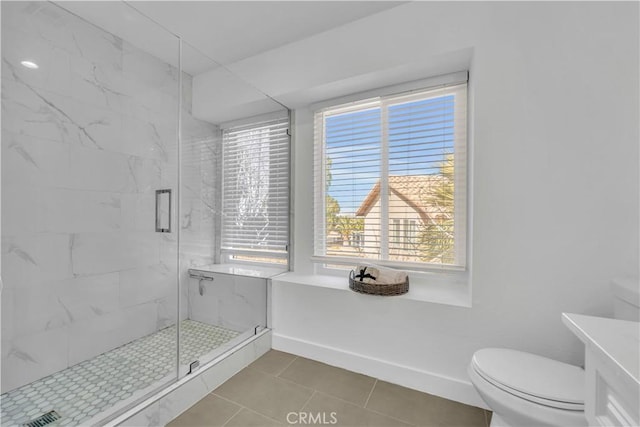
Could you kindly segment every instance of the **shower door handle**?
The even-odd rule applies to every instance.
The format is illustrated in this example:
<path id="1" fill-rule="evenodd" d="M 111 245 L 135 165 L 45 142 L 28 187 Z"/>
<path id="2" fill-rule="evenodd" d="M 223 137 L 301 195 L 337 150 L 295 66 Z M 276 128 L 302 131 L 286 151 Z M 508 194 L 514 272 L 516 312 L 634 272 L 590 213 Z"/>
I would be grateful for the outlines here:
<path id="1" fill-rule="evenodd" d="M 171 214 L 172 210 L 171 206 L 172 202 L 171 197 L 171 189 L 161 189 L 156 191 L 156 199 L 155 222 L 155 232 L 170 233 L 171 231 Z"/>

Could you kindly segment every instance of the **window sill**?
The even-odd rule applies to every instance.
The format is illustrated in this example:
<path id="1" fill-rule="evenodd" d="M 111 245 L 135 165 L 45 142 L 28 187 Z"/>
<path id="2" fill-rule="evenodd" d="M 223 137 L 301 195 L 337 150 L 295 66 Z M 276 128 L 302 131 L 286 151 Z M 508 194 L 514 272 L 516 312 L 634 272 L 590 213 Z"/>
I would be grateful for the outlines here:
<path id="1" fill-rule="evenodd" d="M 422 274 L 416 275 L 410 274 L 410 288 L 407 294 L 391 297 L 394 298 L 412 300 L 453 306 L 471 308 L 471 297 L 470 286 L 465 282 L 451 280 L 448 284 L 441 279 L 430 278 Z M 342 276 L 311 274 L 300 274 L 293 272 L 288 272 L 271 278 L 275 285 L 279 282 L 289 284 L 318 287 L 350 292 L 347 276 Z M 364 297 L 377 297 L 362 294 L 358 294 Z"/>

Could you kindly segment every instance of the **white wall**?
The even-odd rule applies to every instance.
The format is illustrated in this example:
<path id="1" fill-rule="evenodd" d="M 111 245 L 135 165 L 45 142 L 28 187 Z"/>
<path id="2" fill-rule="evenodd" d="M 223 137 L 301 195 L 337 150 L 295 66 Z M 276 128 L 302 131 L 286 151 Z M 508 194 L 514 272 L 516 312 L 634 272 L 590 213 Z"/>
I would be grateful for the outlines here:
<path id="1" fill-rule="evenodd" d="M 340 290 L 273 282 L 274 347 L 307 352 L 307 356 L 380 375 L 390 380 L 473 403 L 480 403 L 459 384 L 469 387 L 465 370 L 474 350 L 489 346 L 512 347 L 580 365 L 583 348 L 560 322 L 561 311 L 603 315 L 611 314 L 608 279 L 616 275 L 638 274 L 638 164 L 638 74 L 638 3 L 416 2 L 372 16 L 238 64 L 235 69 L 257 85 L 261 76 L 249 76 L 250 66 L 265 64 L 282 78 L 262 85 L 273 96 L 311 92 L 307 89 L 378 72 L 384 77 L 386 70 L 406 70 L 398 75 L 412 76 L 433 57 L 432 69 L 438 69 L 437 60 L 461 51 L 471 51 L 469 104 L 472 153 L 472 270 L 473 308 L 461 308 L 402 299 L 367 297 Z M 312 113 L 302 106 L 295 111 L 295 272 L 313 273 L 309 257 L 312 252 Z M 433 384 L 415 384 L 406 373 L 427 373 Z M 305 63 L 317 64 L 317 70 L 298 76 L 295 71 Z M 356 362 L 371 361 L 366 369 Z"/>
<path id="2" fill-rule="evenodd" d="M 196 75 L 193 79 L 193 113 L 195 117 L 213 123 L 219 124 L 275 112 L 282 111 L 283 107 L 225 69 L 220 67 Z"/>

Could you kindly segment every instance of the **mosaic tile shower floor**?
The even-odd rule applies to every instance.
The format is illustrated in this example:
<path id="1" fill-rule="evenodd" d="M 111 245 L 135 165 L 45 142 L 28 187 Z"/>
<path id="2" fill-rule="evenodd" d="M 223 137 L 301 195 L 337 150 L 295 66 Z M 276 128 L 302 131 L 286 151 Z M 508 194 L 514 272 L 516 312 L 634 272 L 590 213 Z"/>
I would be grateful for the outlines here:
<path id="1" fill-rule="evenodd" d="M 175 370 L 175 343 L 176 329 L 174 325 L 39 380 L 4 394 L 0 396 L 1 418 L 1 426 L 19 426 L 53 409 L 63 417 L 53 425 L 66 426 L 75 426 L 80 425 L 119 402 L 129 398 L 137 391 L 147 388 L 158 382 Z M 238 332 L 190 320 L 181 321 L 181 363 L 185 364 L 197 359 L 238 336 Z"/>

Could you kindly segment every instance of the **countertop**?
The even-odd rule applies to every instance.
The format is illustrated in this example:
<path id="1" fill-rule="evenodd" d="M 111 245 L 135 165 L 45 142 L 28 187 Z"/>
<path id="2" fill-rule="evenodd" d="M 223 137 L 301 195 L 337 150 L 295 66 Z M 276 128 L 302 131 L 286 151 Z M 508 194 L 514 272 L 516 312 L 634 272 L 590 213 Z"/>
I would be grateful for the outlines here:
<path id="1" fill-rule="evenodd" d="M 630 377 L 636 384 L 640 385 L 640 323 L 631 321 L 567 313 L 562 313 L 562 322 L 583 342 L 606 359 L 610 360 L 617 371 Z"/>

